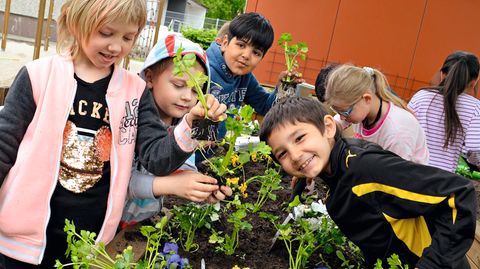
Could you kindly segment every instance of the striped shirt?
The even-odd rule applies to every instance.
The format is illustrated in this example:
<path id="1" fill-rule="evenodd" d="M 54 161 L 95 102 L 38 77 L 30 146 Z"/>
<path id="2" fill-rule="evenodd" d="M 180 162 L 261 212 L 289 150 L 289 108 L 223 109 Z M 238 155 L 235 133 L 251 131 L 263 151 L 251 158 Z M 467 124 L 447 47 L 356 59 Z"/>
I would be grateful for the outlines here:
<path id="1" fill-rule="evenodd" d="M 446 136 L 444 122 L 444 108 L 442 95 L 434 91 L 424 90 L 420 90 L 412 98 L 408 105 L 415 113 L 420 124 L 424 129 L 430 154 L 429 165 L 453 172 L 455 171 L 460 154 L 465 154 L 475 152 L 480 152 L 480 101 L 472 96 L 466 94 L 462 94 L 458 97 L 456 107 L 458 115 L 464 131 L 462 135 L 458 135 L 455 141 L 446 148 L 443 148 Z"/>

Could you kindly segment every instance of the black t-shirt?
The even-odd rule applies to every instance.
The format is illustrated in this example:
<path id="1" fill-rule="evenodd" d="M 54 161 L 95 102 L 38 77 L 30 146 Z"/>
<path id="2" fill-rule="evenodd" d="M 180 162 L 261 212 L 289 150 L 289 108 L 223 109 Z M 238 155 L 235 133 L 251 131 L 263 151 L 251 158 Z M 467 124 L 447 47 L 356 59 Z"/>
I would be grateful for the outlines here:
<path id="1" fill-rule="evenodd" d="M 47 229 L 47 246 L 42 264 L 47 268 L 52 268 L 56 258 L 66 263 L 65 254 L 67 247 L 66 234 L 63 230 L 65 223 L 65 219 L 73 220 L 77 231 L 86 230 L 99 233 L 105 218 L 110 184 L 110 149 L 112 144 L 108 110 L 105 96 L 112 74 L 91 84 L 74 75 L 77 82 L 77 90 L 64 132 L 62 152 L 57 184 L 50 201 L 51 214 Z"/>

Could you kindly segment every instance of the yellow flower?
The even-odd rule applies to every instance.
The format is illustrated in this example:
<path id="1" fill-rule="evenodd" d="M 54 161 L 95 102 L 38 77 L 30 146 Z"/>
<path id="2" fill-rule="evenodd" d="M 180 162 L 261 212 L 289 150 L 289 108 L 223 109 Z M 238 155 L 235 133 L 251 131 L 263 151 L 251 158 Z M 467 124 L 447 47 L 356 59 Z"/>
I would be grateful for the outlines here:
<path id="1" fill-rule="evenodd" d="M 233 166 L 234 167 L 235 167 L 240 164 L 240 159 L 238 155 L 237 154 L 233 154 L 231 157 L 231 162 Z"/>
<path id="2" fill-rule="evenodd" d="M 257 154 L 258 153 L 254 152 L 251 154 L 251 158 L 253 162 L 257 162 Z"/>
<path id="3" fill-rule="evenodd" d="M 239 177 L 234 177 L 236 178 L 227 178 L 227 185 L 229 186 L 233 185 L 237 185 L 239 180 Z"/>
<path id="4" fill-rule="evenodd" d="M 233 267 L 231 268 L 233 269 L 240 269 L 240 267 L 236 265 Z"/>
<path id="5" fill-rule="evenodd" d="M 243 197 L 246 198 L 248 197 L 248 193 L 246 193 L 247 187 L 248 187 L 246 183 L 247 182 L 245 182 L 241 184 L 239 188 L 241 193 L 242 193 Z"/>

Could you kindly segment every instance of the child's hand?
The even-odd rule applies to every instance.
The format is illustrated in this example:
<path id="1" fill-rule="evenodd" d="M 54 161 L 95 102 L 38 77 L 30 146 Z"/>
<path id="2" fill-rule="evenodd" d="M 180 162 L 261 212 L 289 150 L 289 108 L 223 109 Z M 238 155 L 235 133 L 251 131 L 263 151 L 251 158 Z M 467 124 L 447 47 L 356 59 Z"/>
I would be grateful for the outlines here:
<path id="1" fill-rule="evenodd" d="M 221 121 L 227 118 L 226 112 L 226 104 L 220 104 L 218 100 L 211 94 L 206 94 L 206 98 L 208 109 L 208 118 L 214 121 Z M 187 123 L 192 127 L 192 121 L 198 119 L 203 119 L 205 116 L 205 111 L 200 102 L 198 102 L 190 111 L 186 116 Z"/>
<path id="2" fill-rule="evenodd" d="M 278 78 L 278 84 L 285 80 L 288 77 L 290 77 L 290 82 L 294 84 L 299 84 L 305 82 L 305 81 L 303 78 L 302 74 L 296 71 L 295 71 L 288 73 L 287 70 L 283 70 L 285 71 L 280 72 Z"/>
<path id="3" fill-rule="evenodd" d="M 193 171 L 184 171 L 165 177 L 155 178 L 154 185 L 154 192 L 157 196 L 162 195 L 174 195 L 195 202 L 202 202 L 207 201 L 213 192 L 217 192 L 219 189 L 216 179 Z M 161 188 L 163 191 L 159 193 L 155 191 L 156 188 Z M 158 187 L 155 186 L 157 183 Z"/>
<path id="4" fill-rule="evenodd" d="M 216 191 L 212 193 L 211 194 L 208 198 L 207 201 L 209 203 L 216 203 L 223 200 L 228 196 L 231 196 L 233 192 L 231 188 L 229 186 L 223 185 L 222 185 L 219 190 Z"/>

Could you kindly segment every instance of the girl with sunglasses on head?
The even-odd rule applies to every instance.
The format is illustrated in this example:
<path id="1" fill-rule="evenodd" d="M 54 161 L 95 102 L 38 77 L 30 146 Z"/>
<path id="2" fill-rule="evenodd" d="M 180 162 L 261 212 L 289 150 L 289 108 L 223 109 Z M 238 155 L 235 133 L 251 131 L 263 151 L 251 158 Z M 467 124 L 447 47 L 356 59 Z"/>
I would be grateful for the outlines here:
<path id="1" fill-rule="evenodd" d="M 354 137 L 366 140 L 375 143 L 407 160 L 422 164 L 427 164 L 429 156 L 424 133 L 420 125 L 412 113 L 410 113 L 404 101 L 392 92 L 384 75 L 378 70 L 368 67 L 358 67 L 350 65 L 343 65 L 338 67 L 330 74 L 327 82 L 325 98 L 327 103 L 337 115 L 336 119 L 345 127 L 353 124 Z"/>

